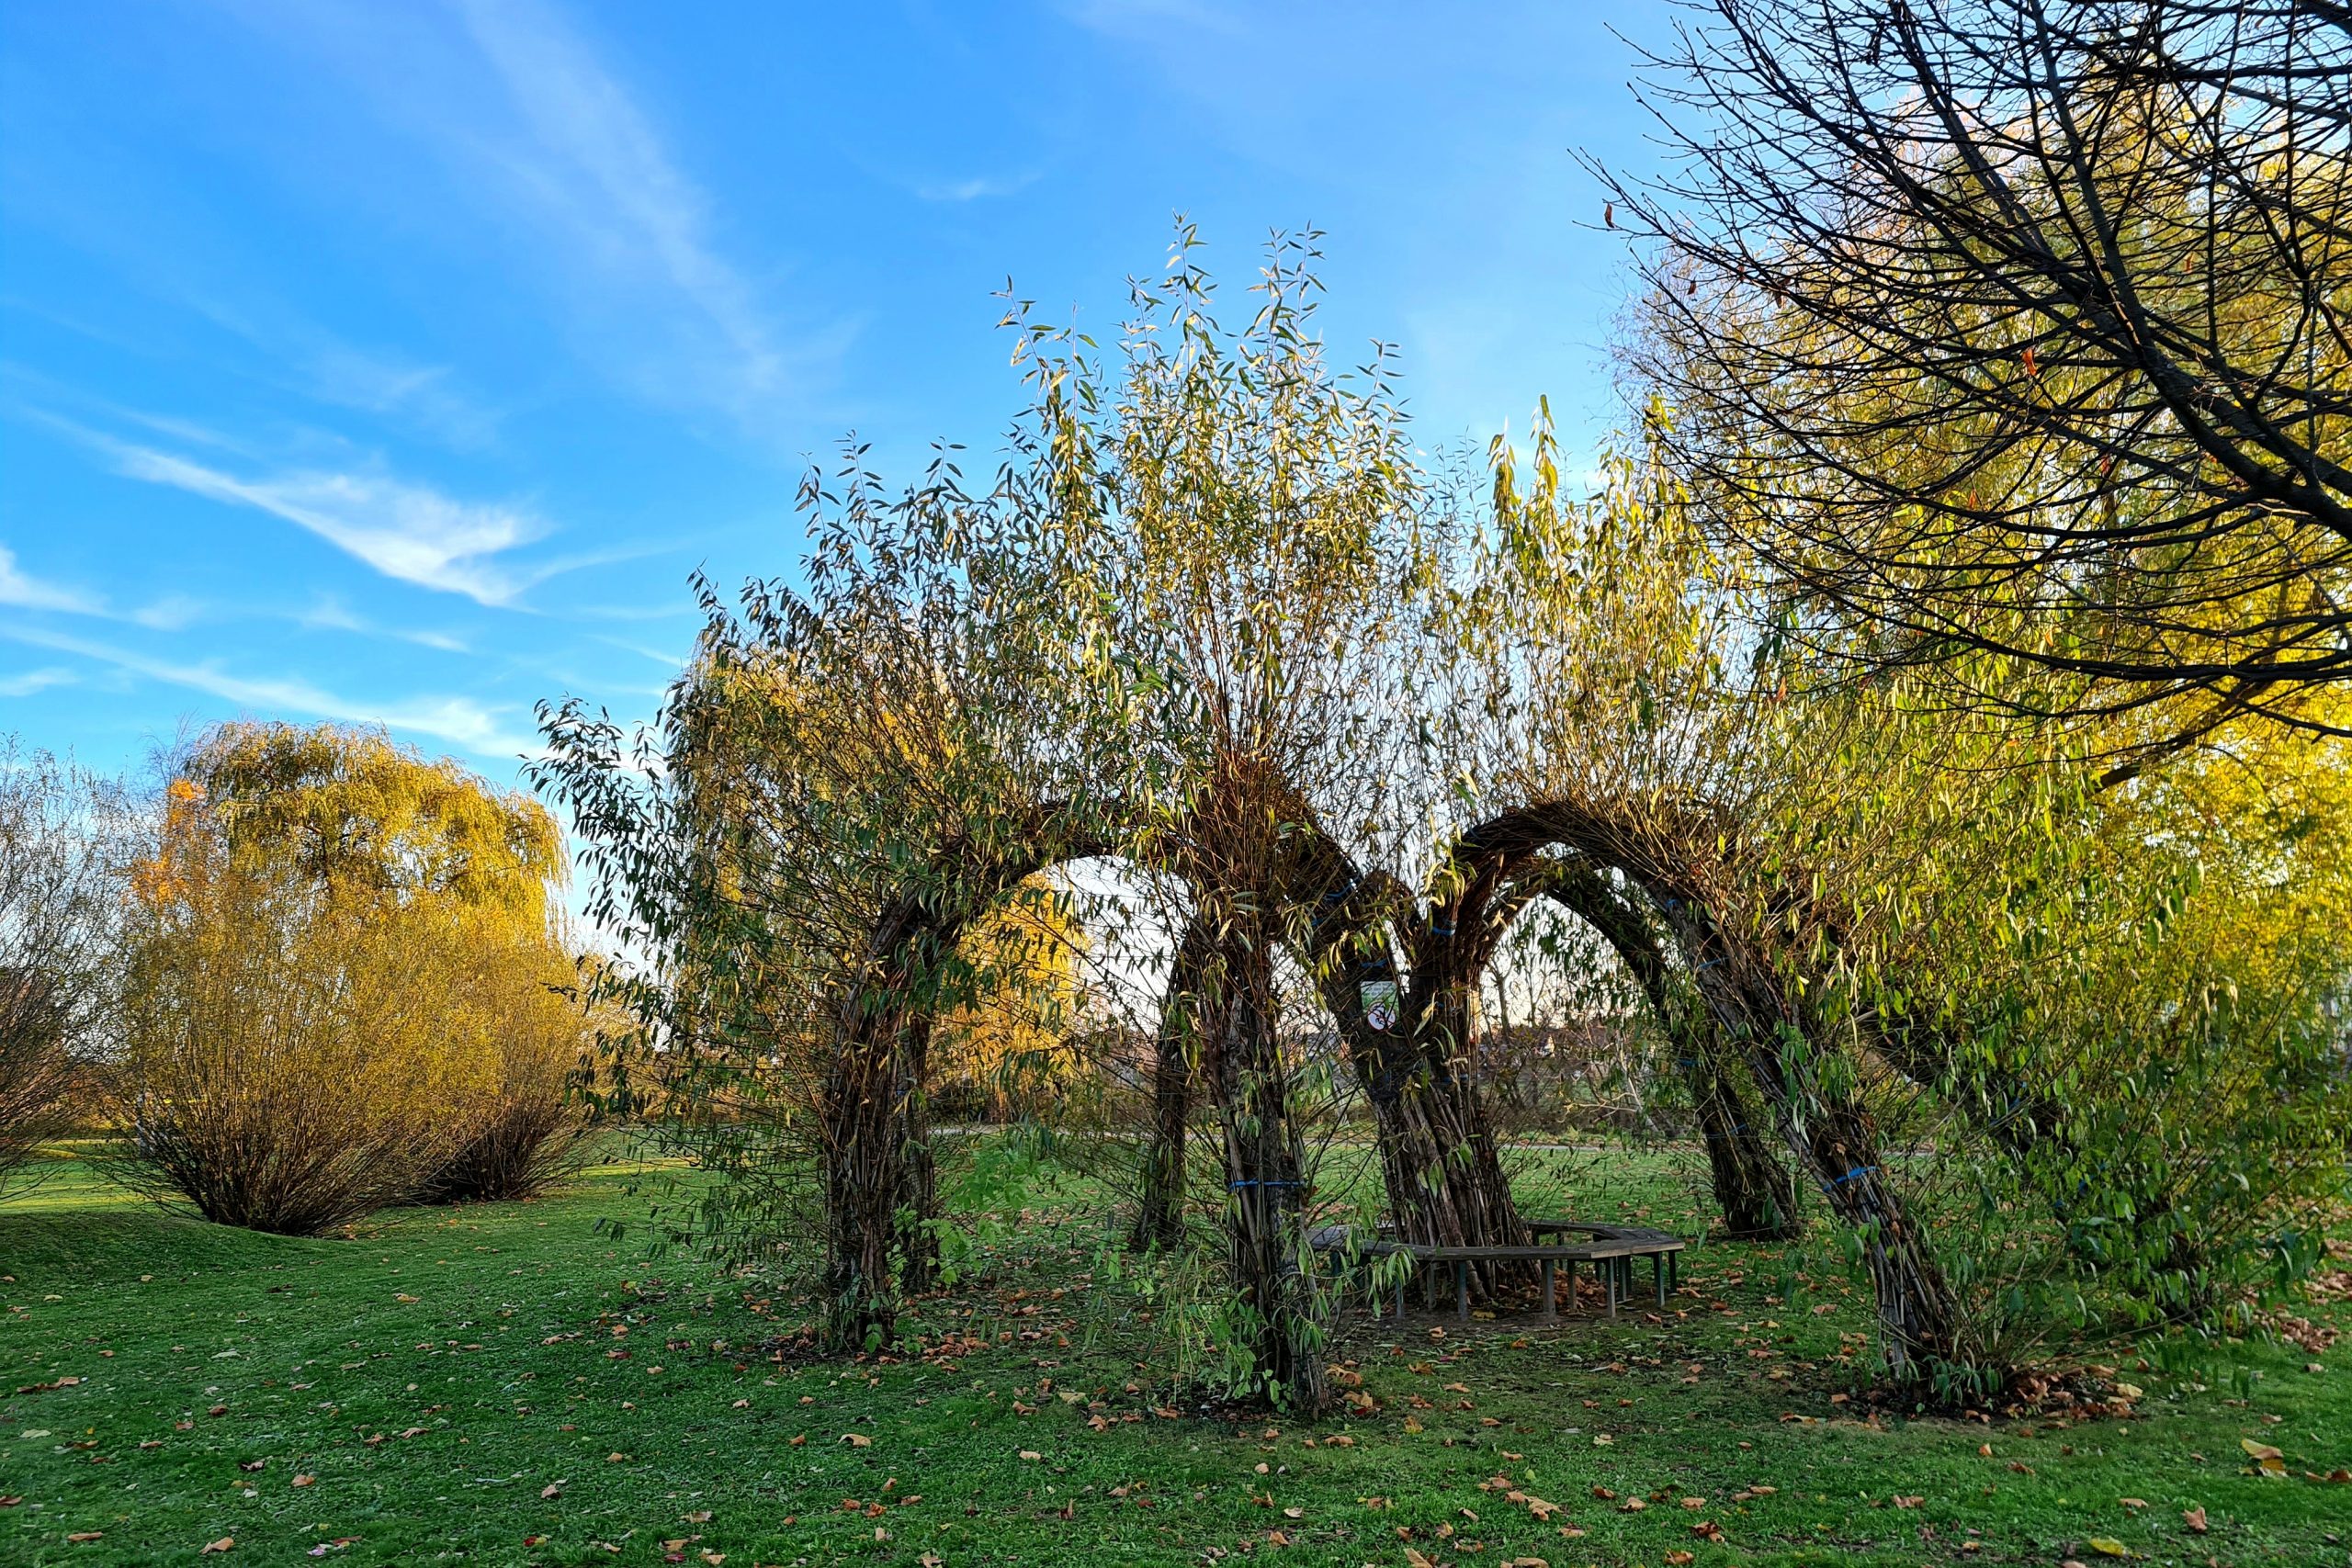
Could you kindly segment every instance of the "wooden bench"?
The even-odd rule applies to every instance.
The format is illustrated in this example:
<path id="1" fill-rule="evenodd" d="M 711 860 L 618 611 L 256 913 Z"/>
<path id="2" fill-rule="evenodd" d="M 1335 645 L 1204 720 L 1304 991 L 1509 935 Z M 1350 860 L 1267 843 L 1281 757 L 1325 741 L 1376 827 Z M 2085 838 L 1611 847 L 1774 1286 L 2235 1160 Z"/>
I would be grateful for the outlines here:
<path id="1" fill-rule="evenodd" d="M 1357 1240 L 1343 1225 L 1315 1232 L 1309 1242 L 1319 1251 L 1373 1257 L 1401 1256 L 1412 1259 L 1417 1269 L 1426 1265 L 1453 1265 L 1457 1318 L 1469 1320 L 1469 1269 L 1475 1263 L 1533 1261 L 1540 1266 L 1544 1318 L 1557 1318 L 1555 1282 L 1557 1267 L 1566 1264 L 1572 1300 L 1577 1264 L 1590 1262 L 1605 1287 L 1608 1314 L 1614 1319 L 1622 1294 L 1630 1292 L 1632 1258 L 1645 1257 L 1651 1260 L 1657 1304 L 1664 1307 L 1677 1255 L 1687 1245 L 1679 1236 L 1641 1227 L 1611 1226 L 1568 1222 L 1544 1222 L 1528 1227 L 1536 1236 L 1589 1235 L 1590 1240 L 1555 1240 L 1525 1247 L 1484 1246 L 1456 1247 L 1415 1244 L 1385 1236 Z M 1404 1316 L 1407 1278 L 1400 1278 L 1396 1286 L 1396 1315 Z M 1436 1309 L 1436 1274 L 1426 1273 L 1429 1308 Z"/>
<path id="2" fill-rule="evenodd" d="M 1647 1256 L 1652 1263 L 1654 1290 L 1657 1306 L 1664 1307 L 1668 1293 L 1679 1285 L 1679 1254 L 1687 1245 L 1679 1235 L 1650 1227 L 1605 1224 L 1566 1221 L 1541 1221 L 1529 1223 L 1530 1233 L 1539 1237 L 1549 1235 L 1589 1235 L 1604 1243 L 1636 1242 L 1651 1244 L 1641 1250 L 1622 1255 L 1618 1260 L 1620 1269 L 1627 1274 L 1626 1288 L 1630 1292 L 1630 1258 Z M 1662 1268 L 1666 1278 L 1657 1278 Z"/>

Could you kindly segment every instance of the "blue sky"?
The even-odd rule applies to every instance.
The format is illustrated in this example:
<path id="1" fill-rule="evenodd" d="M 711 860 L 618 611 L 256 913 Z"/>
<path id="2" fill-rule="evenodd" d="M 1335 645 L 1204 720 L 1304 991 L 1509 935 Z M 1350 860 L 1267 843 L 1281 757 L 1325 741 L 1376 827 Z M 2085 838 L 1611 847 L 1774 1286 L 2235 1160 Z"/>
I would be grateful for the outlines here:
<path id="1" fill-rule="evenodd" d="M 1204 0 L 661 6 L 564 0 L 107 0 L 103 6 L 0 6 L 0 728 L 107 768 L 133 766 L 182 727 L 240 715 L 368 721 L 512 783 L 538 698 L 578 692 L 630 716 L 649 712 L 695 630 L 684 578 L 789 571 L 799 543 L 791 498 L 800 472 L 854 430 L 888 470 L 910 474 L 934 437 L 988 450 L 1022 399 L 992 292 L 1005 286 L 1100 331 L 1116 326 L 1128 275 L 1157 270 L 1182 210 L 1238 291 L 1270 227 L 1324 229 L 1333 343 L 1395 342 L 1425 444 L 1480 441 L 1548 394 L 1569 430 L 1595 435 L 1613 418 L 1603 351 L 1623 285 L 1623 258 L 1572 147 L 1637 164 L 1647 153 L 1616 28 L 1657 27 L 1651 6 L 1270 5 Z"/>

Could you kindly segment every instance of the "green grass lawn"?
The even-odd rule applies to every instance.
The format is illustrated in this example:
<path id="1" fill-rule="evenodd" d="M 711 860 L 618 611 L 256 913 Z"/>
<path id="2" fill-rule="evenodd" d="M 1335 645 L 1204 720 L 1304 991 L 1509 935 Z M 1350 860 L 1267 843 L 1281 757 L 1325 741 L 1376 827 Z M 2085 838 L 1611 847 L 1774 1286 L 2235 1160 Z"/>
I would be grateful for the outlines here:
<path id="1" fill-rule="evenodd" d="M 1005 1563 L 2019 1563 L 2118 1561 L 2093 1541 L 2156 1563 L 2352 1562 L 2352 1486 L 2312 1478 L 2352 1463 L 2352 1359 L 2261 1342 L 2241 1348 L 2244 1398 L 2122 1367 L 2146 1392 L 2128 1422 L 1871 1420 L 1856 1400 L 1869 1314 L 1841 1280 L 1791 1280 L 1801 1263 L 1768 1249 L 1716 1245 L 1690 1254 L 1673 1308 L 1620 1320 L 1374 1323 L 1352 1310 L 1340 1355 L 1378 1407 L 1311 1426 L 1225 1419 L 1174 1407 L 1118 1329 L 1131 1301 L 1086 1289 L 1098 1231 L 1051 1190 L 957 1293 L 922 1305 L 931 1355 L 874 1365 L 779 1363 L 752 1349 L 794 1318 L 699 1261 L 647 1258 L 634 1231 L 615 1241 L 595 1222 L 643 1214 L 635 1168 L 603 1167 L 544 1202 L 387 1213 L 348 1239 L 299 1241 L 234 1232 L 160 1212 L 71 1167 L 0 1211 L 0 1561 L 31 1564 L 194 1562 L 206 1543 L 231 1539 L 227 1562 Z M 1586 1162 L 1587 1213 L 1650 1209 L 1653 1222 L 1696 1228 L 1674 1168 Z M 2245 1438 L 2283 1450 L 2284 1477 L 2251 1473 Z M 2306 1314 L 2345 1325 L 2341 1302 Z"/>

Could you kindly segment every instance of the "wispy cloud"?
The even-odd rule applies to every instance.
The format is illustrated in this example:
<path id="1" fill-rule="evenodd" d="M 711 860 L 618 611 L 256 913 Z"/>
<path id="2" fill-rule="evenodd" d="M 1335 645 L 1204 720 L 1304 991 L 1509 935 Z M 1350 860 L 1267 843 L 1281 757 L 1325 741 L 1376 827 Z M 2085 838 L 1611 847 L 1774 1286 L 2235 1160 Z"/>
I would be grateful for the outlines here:
<path id="1" fill-rule="evenodd" d="M 375 473 L 311 470 L 248 479 L 154 448 L 97 437 L 124 475 L 226 502 L 257 509 L 308 529 L 388 576 L 433 589 L 463 594 L 487 605 L 510 606 L 520 592 L 548 573 L 515 573 L 497 563 L 495 556 L 546 536 L 547 525 L 526 512 L 506 505 L 459 501 L 425 486 Z"/>
<path id="2" fill-rule="evenodd" d="M 378 415 L 425 433 L 444 445 L 458 450 L 478 450 L 495 444 L 503 414 L 465 388 L 451 366 L 421 363 L 410 355 L 356 344 L 307 317 L 286 301 L 239 281 L 197 280 L 168 276 L 153 286 L 258 353 L 260 364 L 238 367 L 259 381 L 340 408 Z M 234 445 L 221 434 L 125 410 L 125 417 L 151 423 L 164 434 L 209 445 Z"/>
<path id="3" fill-rule="evenodd" d="M 595 640 L 673 669 L 683 669 L 690 661 L 686 656 L 644 644 L 609 636 L 597 635 Z"/>
<path id="4" fill-rule="evenodd" d="M 447 0 L 433 6 L 322 6 L 294 0 L 217 0 L 275 42 L 302 50 L 384 124 L 440 165 L 436 172 L 396 163 L 385 201 L 423 227 L 456 220 L 458 245 L 512 244 L 514 309 L 526 312 L 552 295 L 579 356 L 641 395 L 672 406 L 720 410 L 750 426 L 770 427 L 842 347 L 842 327 L 797 315 L 788 324 L 763 286 L 775 262 L 741 263 L 718 203 L 691 172 L 664 125 L 663 106 L 632 78 L 632 62 L 565 6 L 548 0 Z M 356 408 L 382 405 L 461 431 L 478 406 L 463 394 L 460 377 L 390 353 L 309 344 L 259 306 L 242 304 L 222 319 L 245 335 L 280 344 L 320 396 Z"/>
<path id="5" fill-rule="evenodd" d="M 1036 182 L 1040 176 L 1035 171 L 1007 177 L 977 177 L 957 181 L 917 185 L 915 194 L 922 199 L 933 202 L 960 203 L 1016 194 Z"/>
<path id="6" fill-rule="evenodd" d="M 463 696 L 426 695 L 378 704 L 346 698 L 300 680 L 252 678 L 236 675 L 212 662 L 188 663 L 155 659 L 107 644 L 30 627 L 4 626 L 0 636 L 17 642 L 92 660 L 127 673 L 202 693 L 256 713 L 294 714 L 350 723 L 376 724 L 450 743 L 484 757 L 535 755 L 541 748 L 537 738 L 507 729 L 504 709 L 488 706 Z"/>
<path id="7" fill-rule="evenodd" d="M 1060 8 L 1067 19 L 1091 30 L 1120 36 L 1162 40 L 1172 27 L 1227 37 L 1246 31 L 1241 17 L 1228 7 L 1201 0 L 1068 0 Z"/>
<path id="8" fill-rule="evenodd" d="M 309 630 L 344 631 L 365 637 L 391 637 L 446 652 L 462 654 L 471 652 L 469 646 L 453 635 L 428 629 L 385 627 L 360 616 L 333 596 L 323 596 L 295 618 L 296 624 Z"/>
<path id="9" fill-rule="evenodd" d="M 0 545 L 0 605 L 86 615 L 105 614 L 103 601 L 83 592 L 32 577 L 19 569 L 12 550 Z"/>
<path id="10" fill-rule="evenodd" d="M 134 623 L 155 629 L 181 629 L 203 615 L 204 605 L 185 594 L 172 594 L 138 609 L 124 611 L 112 607 L 103 596 L 34 576 L 22 570 L 9 547 L 0 544 L 0 605 L 61 614 Z"/>
<path id="11" fill-rule="evenodd" d="M 641 272 L 668 292 L 723 357 L 734 398 L 763 399 L 779 390 L 787 366 L 769 323 L 741 274 L 719 254 L 709 233 L 710 200 L 673 160 L 651 118 L 590 46 L 553 8 L 529 0 L 456 0 L 468 33 L 502 84 L 522 124 L 522 139 L 469 149 L 564 235 L 567 255 L 588 258 L 621 277 Z"/>
<path id="12" fill-rule="evenodd" d="M 153 630 L 174 631 L 186 629 L 206 615 L 208 607 L 201 602 L 184 594 L 171 594 L 128 613 L 123 618 Z"/>
<path id="13" fill-rule="evenodd" d="M 50 688 L 78 683 L 77 677 L 69 670 L 60 667 L 45 667 L 12 676 L 0 677 L 0 697 L 19 697 L 30 695 Z"/>

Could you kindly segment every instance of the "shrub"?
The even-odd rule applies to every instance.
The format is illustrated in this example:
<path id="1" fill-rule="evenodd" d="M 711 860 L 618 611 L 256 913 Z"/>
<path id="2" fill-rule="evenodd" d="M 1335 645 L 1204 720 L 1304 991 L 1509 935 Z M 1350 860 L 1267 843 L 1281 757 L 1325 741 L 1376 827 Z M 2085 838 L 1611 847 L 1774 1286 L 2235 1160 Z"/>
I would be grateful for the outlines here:
<path id="1" fill-rule="evenodd" d="M 561 993 L 572 969 L 548 907 L 562 862 L 552 818 L 527 800 L 500 793 L 449 761 L 429 762 L 375 731 L 233 724 L 209 733 L 179 756 L 150 851 L 133 868 L 135 918 L 117 1077 L 129 1139 L 124 1169 L 135 1185 L 222 1222 L 286 1234 L 314 1234 L 390 1203 L 432 1197 L 516 1196 L 560 1170 L 578 1135 L 562 1098 L 582 1021 Z"/>
<path id="2" fill-rule="evenodd" d="M 442 1163 L 426 1177 L 416 1196 L 424 1202 L 510 1201 L 532 1197 L 578 1167 L 587 1123 L 568 1093 L 587 1045 L 587 1021 L 567 985 L 572 972 L 560 947 L 543 941 L 516 940 L 501 948 L 487 942 L 478 977 L 493 1033 L 494 1073 L 475 1102 L 458 1109 L 461 1134 Z"/>
<path id="3" fill-rule="evenodd" d="M 133 945 L 124 1004 L 119 1090 L 130 1144 L 122 1173 L 135 1188 L 187 1202 L 210 1220 L 283 1235 L 314 1235 L 410 1196 L 447 1156 L 460 1133 L 447 1108 L 480 1100 L 489 1087 L 483 1021 L 443 1004 L 451 982 L 462 980 L 458 912 L 441 900 L 343 905 L 270 868 L 201 854 L 178 856 L 165 885 L 153 886 Z"/>

